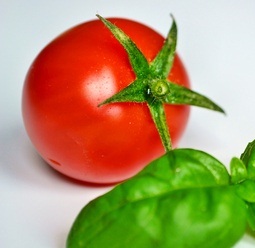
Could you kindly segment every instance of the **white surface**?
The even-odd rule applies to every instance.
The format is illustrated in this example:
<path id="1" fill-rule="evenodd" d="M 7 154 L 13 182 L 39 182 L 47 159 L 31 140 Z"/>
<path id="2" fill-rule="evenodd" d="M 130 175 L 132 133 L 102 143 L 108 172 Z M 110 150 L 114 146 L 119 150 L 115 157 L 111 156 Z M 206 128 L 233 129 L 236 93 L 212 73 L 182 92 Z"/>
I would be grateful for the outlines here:
<path id="1" fill-rule="evenodd" d="M 255 116 L 254 112 L 255 100 L 254 96 L 255 86 L 255 0 L 216 0 L 212 1 L 192 0 L 171 0 L 130 0 L 126 1 L 114 0 L 88 0 L 66 1 L 62 0 L 46 1 L 23 1 L 5 0 L 0 2 L 0 143 L 0 247 L 21 248 L 61 248 L 65 246 L 66 236 L 74 219 L 80 210 L 88 201 L 110 189 L 105 187 L 97 188 L 75 183 L 64 178 L 47 166 L 36 154 L 24 130 L 21 115 L 20 106 L 23 81 L 27 70 L 34 58 L 43 47 L 58 34 L 70 27 L 82 22 L 95 18 L 95 14 L 100 13 L 103 17 L 115 16 L 131 18 L 147 24 L 165 35 L 171 24 L 170 13 L 175 15 L 179 29 L 178 51 L 185 63 L 195 90 L 209 96 L 223 107 L 227 111 L 227 116 L 193 107 L 189 125 L 180 144 L 181 147 L 191 147 L 204 150 L 214 155 L 227 165 L 232 156 L 239 156 L 248 142 L 255 138 Z M 255 247 L 255 239 L 247 236 L 235 247 Z"/>

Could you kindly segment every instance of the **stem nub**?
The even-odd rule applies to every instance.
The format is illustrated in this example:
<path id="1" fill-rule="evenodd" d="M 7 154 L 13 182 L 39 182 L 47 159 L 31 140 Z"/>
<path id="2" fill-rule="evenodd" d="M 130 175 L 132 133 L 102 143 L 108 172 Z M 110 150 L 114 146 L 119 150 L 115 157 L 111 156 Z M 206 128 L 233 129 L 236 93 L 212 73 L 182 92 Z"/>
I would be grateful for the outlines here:
<path id="1" fill-rule="evenodd" d="M 169 87 L 168 82 L 167 82 L 164 80 L 160 79 L 160 80 L 155 81 L 150 84 L 150 90 L 153 97 L 159 98 L 164 96 L 170 93 L 170 91 Z"/>

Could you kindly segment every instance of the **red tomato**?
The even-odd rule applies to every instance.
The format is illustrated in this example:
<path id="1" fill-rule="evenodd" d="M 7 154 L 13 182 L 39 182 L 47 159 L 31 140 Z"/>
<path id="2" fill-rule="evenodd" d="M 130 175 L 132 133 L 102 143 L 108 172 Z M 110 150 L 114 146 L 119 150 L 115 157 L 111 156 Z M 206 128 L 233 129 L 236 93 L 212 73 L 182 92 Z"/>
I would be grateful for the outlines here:
<path id="1" fill-rule="evenodd" d="M 97 105 L 130 84 L 135 78 L 126 51 L 99 19 L 73 27 L 59 36 L 43 49 L 32 64 L 26 77 L 23 91 L 22 104 L 23 118 L 27 132 L 36 149 L 46 162 L 58 171 L 70 177 L 87 182 L 100 183 L 113 183 L 121 181 L 134 175 L 150 162 L 164 153 L 164 149 L 146 104 L 134 103 L 117 103 L 105 105 L 98 107 Z M 135 43 L 149 61 L 154 58 L 163 45 L 164 39 L 161 35 L 145 25 L 127 19 L 112 18 L 108 19 L 122 29 Z M 179 106 L 167 105 L 165 108 L 172 141 L 175 146 L 183 132 L 187 122 L 189 113 L 189 106 Z M 176 56 L 173 67 L 169 76 L 170 80 L 189 88 L 189 79 L 180 58 Z"/>

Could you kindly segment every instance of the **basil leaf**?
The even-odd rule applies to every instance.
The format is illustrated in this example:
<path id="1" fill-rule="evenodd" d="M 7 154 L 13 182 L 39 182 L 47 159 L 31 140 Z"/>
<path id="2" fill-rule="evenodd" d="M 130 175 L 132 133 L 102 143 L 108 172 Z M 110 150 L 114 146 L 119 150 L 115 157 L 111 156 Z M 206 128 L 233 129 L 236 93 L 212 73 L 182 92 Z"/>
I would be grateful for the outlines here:
<path id="1" fill-rule="evenodd" d="M 234 188 L 229 186 L 229 176 L 225 168 L 218 160 L 203 152 L 190 149 L 176 149 L 166 154 L 153 162 L 133 178 L 117 186 L 113 190 L 89 203 L 80 213 L 74 223 L 67 240 L 67 247 L 71 248 L 88 247 L 138 247 L 216 247 L 230 247 L 243 235 L 246 224 L 246 204 L 236 194 Z"/>
<path id="2" fill-rule="evenodd" d="M 248 211 L 248 222 L 249 226 L 253 232 L 254 230 L 255 232 L 255 203 L 247 203 Z"/>
<path id="3" fill-rule="evenodd" d="M 240 183 L 247 179 L 247 169 L 244 163 L 241 159 L 234 157 L 233 157 L 230 163 L 231 179 L 231 183 L 236 184 Z"/>
<path id="4" fill-rule="evenodd" d="M 240 157 L 242 161 L 243 161 L 247 168 L 248 174 L 248 178 L 254 180 L 255 180 L 255 140 L 251 142 L 247 145 L 247 146 L 244 152 Z"/>
<path id="5" fill-rule="evenodd" d="M 255 203 L 255 181 L 249 180 L 245 180 L 245 181 L 240 183 L 236 185 L 236 191 L 239 196 L 244 200 L 247 202 Z"/>
<path id="6" fill-rule="evenodd" d="M 223 187 L 218 188 L 194 189 L 184 189 L 165 194 L 155 198 L 147 198 L 142 201 L 137 201 L 130 203 L 126 203 L 114 210 L 110 211 L 105 215 L 101 216 L 100 220 L 96 222 L 97 216 L 88 223 L 87 217 L 97 209 L 98 205 L 91 205 L 81 213 L 69 237 L 68 247 L 86 247 L 90 248 L 102 247 L 137 248 L 144 247 L 148 248 L 161 247 L 204 247 L 223 247 L 221 248 L 231 247 L 244 233 L 246 225 L 246 210 L 244 202 L 234 194 L 231 188 Z M 108 202 L 105 206 L 101 201 L 100 207 L 109 208 Z"/>
<path id="7" fill-rule="evenodd" d="M 237 175 L 238 176 L 234 176 L 234 181 L 235 181 L 239 178 L 245 179 L 244 181 L 242 180 L 237 184 L 235 186 L 237 195 L 244 200 L 247 206 L 247 210 L 248 216 L 247 218 L 248 224 L 251 230 L 255 231 L 255 140 L 251 142 L 250 142 L 245 149 L 245 151 L 241 154 L 240 158 L 243 163 L 245 167 L 245 169 L 239 162 L 239 166 L 234 166 L 239 168 L 235 170 Z M 233 177 L 233 175 L 231 175 L 231 180 Z"/>
<path id="8" fill-rule="evenodd" d="M 229 175 L 224 165 L 219 161 L 210 155 L 202 151 L 191 149 L 176 149 L 169 152 L 165 155 L 158 159 L 153 162 L 138 174 L 137 176 L 147 174 L 153 174 L 153 176 L 166 180 L 170 188 L 175 187 L 200 187 L 218 185 L 228 185 L 230 180 Z"/>

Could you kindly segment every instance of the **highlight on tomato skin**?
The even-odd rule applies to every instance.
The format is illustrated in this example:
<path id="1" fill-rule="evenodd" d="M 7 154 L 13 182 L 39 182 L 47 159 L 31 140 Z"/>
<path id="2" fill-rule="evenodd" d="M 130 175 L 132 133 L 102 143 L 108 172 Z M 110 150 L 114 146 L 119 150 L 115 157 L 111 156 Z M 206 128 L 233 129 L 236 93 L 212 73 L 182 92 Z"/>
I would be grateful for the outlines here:
<path id="1" fill-rule="evenodd" d="M 98 104 L 127 86 L 135 80 L 135 74 L 130 64 L 128 56 L 125 50 L 100 20 L 93 20 L 79 25 L 68 30 L 56 38 L 43 49 L 31 65 L 26 77 L 23 89 L 22 102 L 22 111 L 25 127 L 32 142 L 38 152 L 48 164 L 58 171 L 70 177 L 87 182 L 98 183 L 113 183 L 122 181 L 133 176 L 151 161 L 162 155 L 164 150 L 156 128 L 150 114 L 146 103 L 115 103 L 98 107 Z M 163 45 L 164 39 L 161 35 L 152 29 L 140 23 L 131 20 L 120 18 L 109 18 L 109 20 L 124 31 L 135 43 L 149 62 L 153 60 Z M 190 106 L 164 105 L 173 146 L 176 147 L 182 135 L 188 121 Z M 168 80 L 189 88 L 190 84 L 186 70 L 180 58 L 176 54 Z"/>

